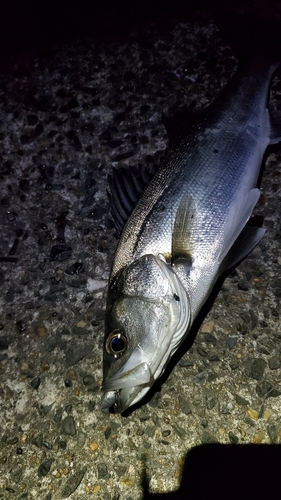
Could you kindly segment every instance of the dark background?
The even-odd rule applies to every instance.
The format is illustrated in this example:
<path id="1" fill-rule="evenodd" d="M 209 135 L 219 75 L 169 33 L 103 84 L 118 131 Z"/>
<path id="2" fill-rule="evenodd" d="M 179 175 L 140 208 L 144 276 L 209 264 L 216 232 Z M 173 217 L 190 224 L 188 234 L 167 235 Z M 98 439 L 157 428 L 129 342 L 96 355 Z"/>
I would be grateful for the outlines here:
<path id="1" fill-rule="evenodd" d="M 217 0 L 1 0 L 0 5 L 0 54 L 1 60 L 7 60 L 12 56 L 31 48 L 33 49 L 39 46 L 72 39 L 78 36 L 90 36 L 107 37 L 126 36 L 127 31 L 135 28 L 144 30 L 147 22 L 157 23 L 160 27 L 172 23 L 175 19 L 185 21 L 198 9 L 206 9 L 211 11 L 216 8 L 239 9 L 246 5 L 253 9 L 261 10 L 260 4 L 264 4 L 264 0 L 227 1 Z M 267 8 L 276 2 L 271 1 L 266 3 Z"/>

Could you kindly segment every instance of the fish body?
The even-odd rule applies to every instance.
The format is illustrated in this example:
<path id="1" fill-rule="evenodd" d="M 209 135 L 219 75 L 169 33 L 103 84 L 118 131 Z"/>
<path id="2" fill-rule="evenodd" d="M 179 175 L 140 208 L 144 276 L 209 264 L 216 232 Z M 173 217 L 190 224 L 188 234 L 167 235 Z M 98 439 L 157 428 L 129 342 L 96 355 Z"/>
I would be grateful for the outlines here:
<path id="1" fill-rule="evenodd" d="M 259 191 L 256 187 L 264 154 L 268 145 L 279 141 L 278 133 L 274 132 L 267 105 L 271 79 L 278 65 L 276 60 L 261 56 L 243 64 L 217 99 L 206 111 L 199 122 L 195 123 L 171 148 L 164 162 L 156 173 L 124 226 L 116 251 L 109 281 L 104 354 L 104 373 L 102 407 L 106 409 L 113 407 L 116 412 L 121 412 L 142 398 L 165 369 L 169 360 L 188 334 L 195 318 L 211 292 L 219 275 L 235 265 L 251 251 L 264 234 L 264 229 L 245 226 L 259 198 Z M 115 213 L 133 197 L 129 186 L 123 197 L 118 189 L 112 194 Z"/>

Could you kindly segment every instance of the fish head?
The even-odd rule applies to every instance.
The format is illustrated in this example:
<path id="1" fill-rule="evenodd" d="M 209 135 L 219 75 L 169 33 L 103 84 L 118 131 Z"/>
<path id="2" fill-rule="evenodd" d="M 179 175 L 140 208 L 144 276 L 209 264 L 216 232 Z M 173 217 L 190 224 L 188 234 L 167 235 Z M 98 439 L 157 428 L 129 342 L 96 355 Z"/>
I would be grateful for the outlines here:
<path id="1" fill-rule="evenodd" d="M 111 408 L 116 412 L 120 413 L 133 404 L 137 403 L 149 390 L 157 378 L 161 376 L 168 362 L 182 341 L 189 326 L 191 313 L 188 296 L 178 277 L 162 255 L 145 255 L 124 268 L 115 278 L 109 288 L 106 317 L 106 328 L 103 357 L 103 391 L 101 407 L 105 411 Z"/>

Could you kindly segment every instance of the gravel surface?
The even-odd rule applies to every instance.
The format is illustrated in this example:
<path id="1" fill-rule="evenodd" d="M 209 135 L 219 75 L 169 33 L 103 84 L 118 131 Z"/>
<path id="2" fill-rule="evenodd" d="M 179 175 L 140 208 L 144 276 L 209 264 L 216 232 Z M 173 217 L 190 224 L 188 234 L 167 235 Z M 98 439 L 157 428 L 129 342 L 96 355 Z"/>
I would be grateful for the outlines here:
<path id="1" fill-rule="evenodd" d="M 0 498 L 56 500 L 70 497 L 74 500 L 90 498 L 109 500 L 141 498 L 141 474 L 145 467 L 151 492 L 172 491 L 178 487 L 184 458 L 188 450 L 202 443 L 281 443 L 280 401 L 281 391 L 281 330 L 280 326 L 281 268 L 280 196 L 281 150 L 277 146 L 266 160 L 261 186 L 262 195 L 254 213 L 267 229 L 265 237 L 249 257 L 223 282 L 219 292 L 201 315 L 195 329 L 198 333 L 188 352 L 181 349 L 162 386 L 158 385 L 146 403 L 125 416 L 102 413 L 100 409 L 100 389 L 102 378 L 103 327 L 107 282 L 117 240 L 107 196 L 107 175 L 115 165 L 160 164 L 169 141 L 161 117 L 182 106 L 199 112 L 211 102 L 235 70 L 237 61 L 213 23 L 209 12 L 201 10 L 183 20 L 179 17 L 162 27 L 152 22 L 133 30 L 125 37 L 106 38 L 88 37 L 49 46 L 22 56 L 0 74 L 0 228 Z M 276 75 L 271 94 L 271 103 L 281 110 L 281 78 Z"/>

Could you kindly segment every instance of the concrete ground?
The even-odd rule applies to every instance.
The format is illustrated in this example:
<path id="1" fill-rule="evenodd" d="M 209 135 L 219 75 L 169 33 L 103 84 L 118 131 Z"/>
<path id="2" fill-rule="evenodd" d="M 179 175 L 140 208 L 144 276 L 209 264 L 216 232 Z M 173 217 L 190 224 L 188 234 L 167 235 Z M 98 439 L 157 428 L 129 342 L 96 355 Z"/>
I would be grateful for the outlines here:
<path id="1" fill-rule="evenodd" d="M 117 240 L 107 195 L 107 176 L 113 166 L 157 164 L 162 161 L 168 141 L 161 114 L 172 112 L 180 106 L 199 112 L 210 103 L 235 71 L 237 60 L 215 27 L 209 10 L 203 7 L 181 16 L 178 12 L 161 24 L 155 18 L 129 28 L 125 35 L 121 33 L 80 36 L 27 49 L 4 66 L 0 75 L 0 312 L 0 498 L 56 500 L 69 497 L 73 499 L 137 499 L 142 497 L 141 478 L 145 468 L 151 492 L 174 491 L 179 485 L 184 457 L 190 448 L 203 443 L 280 443 L 281 349 L 280 304 L 281 292 L 280 201 L 281 149 L 277 146 L 266 161 L 261 184 L 261 198 L 254 212 L 267 231 L 262 241 L 249 257 L 224 281 L 218 294 L 198 320 L 196 340 L 185 354 L 183 347 L 163 381 L 143 404 L 125 416 L 103 413 L 100 408 L 103 332 L 107 282 Z M 272 83 L 271 104 L 281 110 L 281 74 Z M 278 12 L 265 10 L 263 16 L 277 16 Z M 255 12 L 256 3 L 249 4 L 249 13 Z"/>

